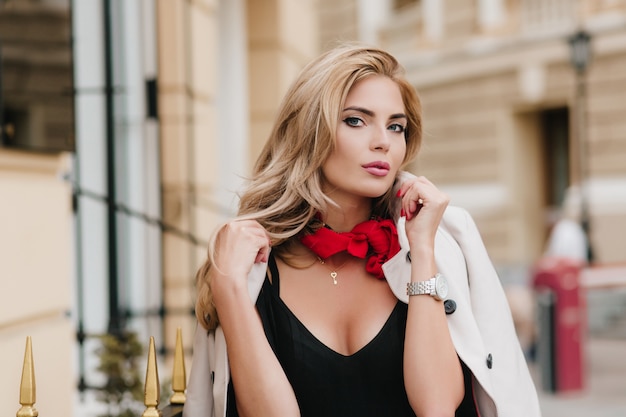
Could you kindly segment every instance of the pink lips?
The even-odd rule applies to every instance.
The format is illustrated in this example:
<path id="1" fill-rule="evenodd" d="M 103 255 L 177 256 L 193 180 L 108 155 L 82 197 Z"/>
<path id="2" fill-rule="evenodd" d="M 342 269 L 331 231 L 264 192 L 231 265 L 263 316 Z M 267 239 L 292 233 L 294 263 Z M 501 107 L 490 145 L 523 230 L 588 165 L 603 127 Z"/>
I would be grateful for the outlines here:
<path id="1" fill-rule="evenodd" d="M 363 165 L 362 166 L 367 172 L 373 175 L 378 176 L 386 176 L 390 170 L 390 166 L 387 162 L 379 161 L 375 161 L 370 163 Z"/>

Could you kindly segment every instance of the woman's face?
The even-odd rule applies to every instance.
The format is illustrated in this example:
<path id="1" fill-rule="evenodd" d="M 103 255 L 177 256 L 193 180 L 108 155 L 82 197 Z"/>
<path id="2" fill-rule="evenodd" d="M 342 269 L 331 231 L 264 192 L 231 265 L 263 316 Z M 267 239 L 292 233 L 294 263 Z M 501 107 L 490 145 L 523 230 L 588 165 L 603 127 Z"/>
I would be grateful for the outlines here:
<path id="1" fill-rule="evenodd" d="M 324 191 L 336 201 L 340 201 L 344 198 L 374 198 L 383 195 L 393 184 L 397 173 L 404 159 L 406 150 L 405 133 L 407 119 L 399 86 L 389 78 L 382 76 L 370 76 L 354 84 L 348 93 L 344 107 L 341 112 L 336 134 L 336 148 L 321 167 L 326 180 Z"/>

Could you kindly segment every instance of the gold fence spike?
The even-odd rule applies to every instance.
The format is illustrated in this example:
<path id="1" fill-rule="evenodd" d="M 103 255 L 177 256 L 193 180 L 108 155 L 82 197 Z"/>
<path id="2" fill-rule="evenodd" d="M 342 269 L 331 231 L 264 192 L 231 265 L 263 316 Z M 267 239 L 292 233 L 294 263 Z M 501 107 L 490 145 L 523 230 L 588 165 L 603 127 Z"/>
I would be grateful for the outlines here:
<path id="1" fill-rule="evenodd" d="M 32 350 L 31 338 L 29 335 L 26 340 L 26 344 L 20 389 L 20 403 L 22 407 L 19 409 L 16 415 L 18 417 L 34 417 L 38 416 L 38 411 L 33 406 L 36 401 L 36 389 L 33 357 Z"/>
<path id="2" fill-rule="evenodd" d="M 160 400 L 160 388 L 158 374 L 154 337 L 150 337 L 150 339 L 147 368 L 144 390 L 144 403 L 146 408 L 141 417 L 161 417 L 162 414 L 158 407 Z"/>
<path id="3" fill-rule="evenodd" d="M 170 404 L 184 404 L 186 400 L 185 389 L 186 391 L 186 374 L 182 341 L 182 332 L 180 327 L 177 328 L 175 352 L 172 379 L 172 387 L 173 393 L 170 399 Z"/>

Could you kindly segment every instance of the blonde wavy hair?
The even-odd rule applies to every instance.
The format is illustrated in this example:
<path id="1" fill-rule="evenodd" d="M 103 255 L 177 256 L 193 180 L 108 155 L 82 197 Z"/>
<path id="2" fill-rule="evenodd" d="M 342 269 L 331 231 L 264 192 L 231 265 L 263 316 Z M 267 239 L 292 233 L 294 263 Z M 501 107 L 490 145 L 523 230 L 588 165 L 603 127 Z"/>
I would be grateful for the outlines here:
<path id="1" fill-rule="evenodd" d="M 323 179 L 321 167 L 335 148 L 335 133 L 346 98 L 352 86 L 364 78 L 376 75 L 388 77 L 399 86 L 407 118 L 407 124 L 405 132 L 406 150 L 403 166 L 412 161 L 418 153 L 422 134 L 421 105 L 414 87 L 406 80 L 404 69 L 393 56 L 383 50 L 356 44 L 343 44 L 323 54 L 308 64 L 301 72 L 286 94 L 278 110 L 278 114 L 269 138 L 257 160 L 247 187 L 240 198 L 237 220 L 252 219 L 258 221 L 267 231 L 272 242 L 272 253 L 283 258 L 288 257 L 290 247 L 301 233 L 312 231 L 321 225 L 315 214 L 326 212 L 329 205 L 336 205 L 322 190 Z M 218 325 L 218 319 L 212 298 L 209 272 L 215 260 L 215 239 L 218 228 L 210 241 L 207 260 L 196 274 L 197 301 L 195 310 L 197 318 L 203 327 L 210 331 Z M 386 194 L 373 200 L 372 214 L 384 218 L 391 218 L 393 214 L 394 191 L 390 188 Z"/>

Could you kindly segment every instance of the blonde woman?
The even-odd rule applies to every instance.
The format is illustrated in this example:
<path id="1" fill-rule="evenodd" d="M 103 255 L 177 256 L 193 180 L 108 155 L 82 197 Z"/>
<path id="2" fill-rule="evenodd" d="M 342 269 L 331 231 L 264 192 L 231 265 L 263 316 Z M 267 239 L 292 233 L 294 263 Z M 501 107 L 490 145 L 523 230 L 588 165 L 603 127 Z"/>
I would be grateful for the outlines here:
<path id="1" fill-rule="evenodd" d="M 394 57 L 380 49 L 345 44 L 320 56 L 305 67 L 284 98 L 274 127 L 240 201 L 239 217 L 219 228 L 209 248 L 207 261 L 197 274 L 198 297 L 196 311 L 199 320 L 184 416 L 235 416 L 343 416 L 539 416 L 536 393 L 516 337 L 506 298 L 472 220 L 464 210 L 448 206 L 448 197 L 425 177 L 415 177 L 400 170 L 416 156 L 421 140 L 422 124 L 419 98 Z"/>

